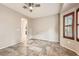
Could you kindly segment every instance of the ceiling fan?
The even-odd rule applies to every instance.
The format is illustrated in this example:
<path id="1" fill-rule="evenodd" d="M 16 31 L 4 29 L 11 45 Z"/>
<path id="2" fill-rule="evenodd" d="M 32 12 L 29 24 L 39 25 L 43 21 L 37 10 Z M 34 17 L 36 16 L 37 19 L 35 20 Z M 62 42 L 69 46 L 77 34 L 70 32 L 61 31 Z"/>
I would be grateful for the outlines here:
<path id="1" fill-rule="evenodd" d="M 40 4 L 34 3 L 24 3 L 23 9 L 24 8 L 25 9 L 29 9 L 30 12 L 32 12 L 33 8 L 36 7 L 40 7 Z"/>

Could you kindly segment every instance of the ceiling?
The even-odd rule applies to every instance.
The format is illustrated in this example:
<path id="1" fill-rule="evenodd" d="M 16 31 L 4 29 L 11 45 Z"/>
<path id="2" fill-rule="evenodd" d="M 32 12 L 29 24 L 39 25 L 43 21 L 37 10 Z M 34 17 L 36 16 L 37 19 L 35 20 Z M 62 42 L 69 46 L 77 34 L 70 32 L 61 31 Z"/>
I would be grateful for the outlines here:
<path id="1" fill-rule="evenodd" d="M 79 5 L 79 3 L 64 3 L 62 7 L 61 12 L 67 11 L 68 10 L 78 5 Z"/>
<path id="2" fill-rule="evenodd" d="M 3 3 L 3 5 L 7 6 L 7 7 L 12 9 L 22 14 L 31 18 L 45 17 L 46 16 L 57 14 L 61 11 L 60 10 L 61 5 L 60 7 L 61 4 L 57 3 L 40 3 L 40 7 L 35 7 L 33 10 L 33 12 L 29 12 L 29 10 L 28 9 L 24 9 L 22 8 L 24 4 L 22 3 Z"/>
<path id="3" fill-rule="evenodd" d="M 16 11 L 22 14 L 31 18 L 35 18 L 48 16 L 53 15 L 60 13 L 60 11 L 63 12 L 69 9 L 74 7 L 75 6 L 79 5 L 79 3 L 61 3 L 63 4 L 59 3 L 40 3 L 40 7 L 37 7 L 33 8 L 33 12 L 31 12 L 27 9 L 25 9 L 21 8 L 25 5 L 22 3 L 5 3 L 1 4 Z"/>

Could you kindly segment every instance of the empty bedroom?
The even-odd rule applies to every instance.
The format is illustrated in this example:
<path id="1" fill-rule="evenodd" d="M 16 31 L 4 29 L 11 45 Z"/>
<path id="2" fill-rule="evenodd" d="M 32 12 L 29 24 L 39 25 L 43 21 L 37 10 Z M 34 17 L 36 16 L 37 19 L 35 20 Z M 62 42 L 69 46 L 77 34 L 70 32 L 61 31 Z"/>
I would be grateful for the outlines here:
<path id="1" fill-rule="evenodd" d="M 78 29 L 79 21 L 79 3 L 0 3 L 0 56 L 78 56 L 79 54 L 79 27 Z"/>

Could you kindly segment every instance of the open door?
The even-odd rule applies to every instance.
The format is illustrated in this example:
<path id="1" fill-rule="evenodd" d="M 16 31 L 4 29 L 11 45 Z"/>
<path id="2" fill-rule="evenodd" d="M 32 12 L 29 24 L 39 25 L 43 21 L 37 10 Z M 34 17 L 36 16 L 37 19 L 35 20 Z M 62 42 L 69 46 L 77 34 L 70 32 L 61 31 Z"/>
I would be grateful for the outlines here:
<path id="1" fill-rule="evenodd" d="M 27 19 L 26 18 L 22 18 L 21 21 L 21 40 L 24 44 L 24 46 L 27 46 Z"/>

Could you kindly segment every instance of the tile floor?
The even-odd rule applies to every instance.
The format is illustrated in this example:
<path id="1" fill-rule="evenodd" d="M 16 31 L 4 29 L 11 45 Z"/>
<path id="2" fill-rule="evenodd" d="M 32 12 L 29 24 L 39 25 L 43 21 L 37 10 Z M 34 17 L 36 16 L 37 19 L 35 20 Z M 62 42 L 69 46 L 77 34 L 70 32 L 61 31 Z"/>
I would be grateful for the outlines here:
<path id="1" fill-rule="evenodd" d="M 13 46 L 2 49 L 0 49 L 0 56 L 77 56 L 77 54 L 76 53 L 61 46 L 60 45 L 59 43 L 51 42 L 40 40 L 35 39 L 32 39 L 28 40 L 28 46 L 27 47 L 23 45 L 25 44 L 22 42 L 17 44 Z"/>

